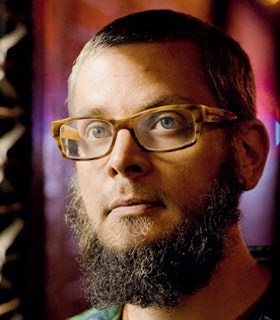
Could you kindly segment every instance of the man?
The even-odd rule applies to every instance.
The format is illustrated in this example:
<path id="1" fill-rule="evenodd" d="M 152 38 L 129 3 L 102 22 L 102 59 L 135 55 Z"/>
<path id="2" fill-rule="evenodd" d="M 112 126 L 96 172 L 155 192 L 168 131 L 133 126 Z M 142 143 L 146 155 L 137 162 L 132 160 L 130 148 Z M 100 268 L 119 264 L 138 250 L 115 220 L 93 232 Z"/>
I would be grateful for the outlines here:
<path id="1" fill-rule="evenodd" d="M 166 10 L 152 10 L 123 17 L 106 26 L 84 47 L 73 68 L 69 81 L 69 111 L 71 118 L 53 122 L 53 134 L 64 158 L 76 160 L 76 172 L 72 182 L 73 198 L 67 210 L 67 219 L 79 241 L 81 263 L 85 277 L 85 291 L 93 309 L 72 319 L 175 319 L 210 320 L 247 319 L 277 319 L 267 301 L 271 301 L 271 271 L 255 260 L 246 247 L 240 231 L 238 202 L 242 192 L 254 188 L 262 174 L 268 151 L 268 138 L 263 124 L 256 119 L 254 82 L 248 58 L 238 44 L 215 28 L 187 15 Z"/>

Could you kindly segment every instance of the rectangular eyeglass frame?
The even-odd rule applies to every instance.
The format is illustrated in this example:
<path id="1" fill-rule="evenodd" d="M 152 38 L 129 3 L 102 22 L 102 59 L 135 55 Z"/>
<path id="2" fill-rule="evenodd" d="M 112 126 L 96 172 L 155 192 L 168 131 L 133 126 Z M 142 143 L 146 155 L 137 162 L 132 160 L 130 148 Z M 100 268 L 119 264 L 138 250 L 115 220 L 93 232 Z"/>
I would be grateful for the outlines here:
<path id="1" fill-rule="evenodd" d="M 112 118 L 96 115 L 85 117 L 71 117 L 59 120 L 53 121 L 52 124 L 52 135 L 58 146 L 59 150 L 61 154 L 64 158 L 77 161 L 90 160 L 92 159 L 85 159 L 73 158 L 67 155 L 63 152 L 63 148 L 61 142 L 61 136 L 60 129 L 63 124 L 74 121 L 82 119 L 92 119 L 108 121 L 114 126 L 116 134 L 121 129 L 126 129 L 130 130 L 133 129 L 133 124 L 137 118 L 142 117 L 148 114 L 156 112 L 171 111 L 181 110 L 186 109 L 190 110 L 194 114 L 195 124 L 195 140 L 196 142 L 200 132 L 202 123 L 219 123 L 225 121 L 234 121 L 239 119 L 233 112 L 223 109 L 212 107 L 207 106 L 202 104 L 176 104 L 174 105 L 168 105 L 151 108 L 140 112 L 135 114 L 130 117 L 116 120 Z M 79 140 L 79 136 L 76 132 L 77 130 L 73 128 L 68 128 L 67 138 L 74 140 Z M 156 151 L 158 152 L 171 151 L 171 150 Z M 106 154 L 110 152 L 108 151 Z M 101 157 L 105 155 L 99 156 Z"/>

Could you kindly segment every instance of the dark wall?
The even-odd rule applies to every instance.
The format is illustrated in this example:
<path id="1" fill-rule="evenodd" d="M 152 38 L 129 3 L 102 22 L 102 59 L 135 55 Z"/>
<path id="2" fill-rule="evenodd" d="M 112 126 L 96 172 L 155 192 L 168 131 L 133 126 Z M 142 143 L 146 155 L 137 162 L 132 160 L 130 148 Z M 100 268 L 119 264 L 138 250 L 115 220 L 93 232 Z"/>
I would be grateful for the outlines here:
<path id="1" fill-rule="evenodd" d="M 32 21 L 32 11 L 31 0 L 9 0 L 0 2 L 0 132 L 0 247 L 1 251 L 0 264 L 1 275 L 0 290 L 0 319 L 11 319 L 17 317 L 21 319 L 35 319 L 33 311 L 37 308 L 42 312 L 43 301 L 42 276 L 42 260 L 37 254 L 35 247 L 40 243 L 41 251 L 43 247 L 41 237 L 34 237 L 34 221 L 32 209 L 32 178 L 33 174 L 32 165 L 32 83 L 33 67 L 32 69 L 33 52 Z"/>

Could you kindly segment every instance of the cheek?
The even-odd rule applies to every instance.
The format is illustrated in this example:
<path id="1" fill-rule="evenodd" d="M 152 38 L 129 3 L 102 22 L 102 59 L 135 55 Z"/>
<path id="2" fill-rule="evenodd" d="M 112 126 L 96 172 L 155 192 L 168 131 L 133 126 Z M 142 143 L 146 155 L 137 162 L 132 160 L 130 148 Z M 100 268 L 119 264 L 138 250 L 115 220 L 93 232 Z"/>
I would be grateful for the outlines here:
<path id="1" fill-rule="evenodd" d="M 195 207 L 198 201 L 200 196 L 207 193 L 210 185 L 212 181 L 210 179 L 206 179 L 201 172 L 200 168 L 190 167 L 192 166 L 176 163 L 178 164 L 174 166 L 168 166 L 168 169 L 162 171 L 162 180 L 159 184 L 159 188 L 164 191 L 165 194 L 167 194 L 171 204 L 176 205 L 182 211 L 188 211 Z"/>
<path id="2" fill-rule="evenodd" d="M 182 203 L 187 202 L 190 206 L 194 206 L 201 195 L 202 196 L 208 194 L 209 188 L 220 173 L 220 168 L 224 158 L 223 148 L 211 148 L 211 150 L 203 148 L 200 149 L 193 146 L 193 150 L 189 149 L 184 149 L 176 152 L 157 155 L 157 160 L 154 162 L 159 171 L 159 179 L 158 184 L 159 188 L 164 189 L 173 198 Z M 204 150 L 204 152 L 196 152 L 199 150 Z"/>
<path id="3" fill-rule="evenodd" d="M 102 211 L 102 184 L 100 180 L 97 171 L 93 170 L 92 165 L 88 161 L 83 163 L 77 163 L 77 180 L 83 201 L 84 201 L 85 207 L 88 213 L 90 213 L 91 219 L 96 219 L 94 218 L 100 215 L 95 214 Z"/>
<path id="4" fill-rule="evenodd" d="M 98 168 L 97 162 L 87 161 L 76 162 L 76 169 L 79 186 L 83 196 L 88 196 L 88 194 L 93 197 L 98 194 L 100 189 L 104 182 L 104 178 L 102 182 L 102 179 L 101 174 L 102 170 L 99 166 Z"/>
<path id="5" fill-rule="evenodd" d="M 87 167 L 82 164 L 80 165 L 78 162 L 77 167 L 77 179 L 80 190 L 83 198 L 85 199 L 87 196 L 87 194 L 91 188 L 90 185 L 91 178 L 90 177 L 90 171 L 87 170 Z"/>

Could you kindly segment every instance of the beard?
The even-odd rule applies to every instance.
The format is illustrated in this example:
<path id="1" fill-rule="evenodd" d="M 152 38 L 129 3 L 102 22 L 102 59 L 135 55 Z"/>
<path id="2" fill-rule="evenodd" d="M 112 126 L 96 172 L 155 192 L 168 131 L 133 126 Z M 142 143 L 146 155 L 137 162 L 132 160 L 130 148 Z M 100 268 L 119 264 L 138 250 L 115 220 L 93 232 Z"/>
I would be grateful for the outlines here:
<path id="1" fill-rule="evenodd" d="M 221 165 L 220 173 L 210 188 L 208 194 L 200 198 L 199 202 L 191 212 L 187 212 L 182 219 L 169 234 L 148 244 L 142 243 L 132 248 L 121 250 L 110 248 L 101 243 L 89 219 L 81 196 L 75 182 L 72 187 L 72 198 L 66 213 L 66 218 L 74 234 L 78 238 L 79 248 L 79 262 L 81 266 L 86 297 L 92 306 L 99 309 L 109 308 L 114 305 L 122 306 L 128 303 L 146 308 L 150 306 L 167 309 L 175 306 L 207 285 L 225 255 L 226 249 L 235 242 L 229 236 L 229 231 L 232 226 L 238 223 L 240 215 L 238 204 L 242 187 L 237 181 L 235 173 L 235 163 L 226 162 Z M 130 228 L 145 229 L 145 224 L 150 223 L 143 217 L 128 217 L 125 222 Z"/>

